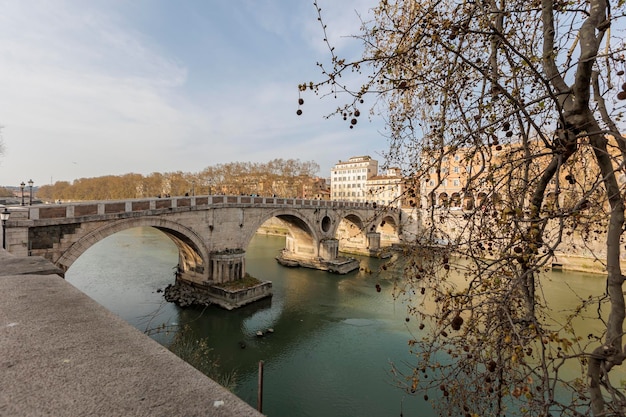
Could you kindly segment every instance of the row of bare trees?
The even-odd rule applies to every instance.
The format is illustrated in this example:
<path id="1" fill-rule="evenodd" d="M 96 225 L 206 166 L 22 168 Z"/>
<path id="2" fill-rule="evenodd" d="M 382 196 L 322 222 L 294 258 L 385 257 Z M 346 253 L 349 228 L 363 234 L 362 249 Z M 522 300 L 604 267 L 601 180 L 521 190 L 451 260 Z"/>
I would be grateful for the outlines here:
<path id="1" fill-rule="evenodd" d="M 312 161 L 303 162 L 296 159 L 276 159 L 265 163 L 239 162 L 226 163 L 208 167 L 197 173 L 174 172 L 170 173 L 155 173 L 145 176 L 133 173 L 116 176 L 107 176 L 77 179 L 72 182 L 59 181 L 52 185 L 40 186 L 36 196 L 44 201 L 71 200 L 104 200 L 171 196 L 215 194 L 281 196 L 290 197 L 303 196 L 303 191 L 311 190 L 320 166 Z"/>

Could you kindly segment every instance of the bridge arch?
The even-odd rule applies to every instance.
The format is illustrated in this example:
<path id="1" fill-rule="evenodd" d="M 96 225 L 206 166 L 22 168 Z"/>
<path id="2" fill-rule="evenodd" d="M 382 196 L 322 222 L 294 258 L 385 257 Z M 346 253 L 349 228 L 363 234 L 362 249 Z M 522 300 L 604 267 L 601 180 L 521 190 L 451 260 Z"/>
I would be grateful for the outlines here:
<path id="1" fill-rule="evenodd" d="M 374 217 L 363 218 L 360 212 L 349 212 L 345 214 L 342 219 L 341 224 L 337 231 L 337 235 L 340 241 L 340 250 L 347 252 L 363 252 L 363 247 L 371 251 L 400 242 L 401 226 L 401 211 L 394 208 L 388 209 L 384 208 L 375 213 Z"/>
<path id="2" fill-rule="evenodd" d="M 268 220 L 272 218 L 278 218 L 289 230 L 291 241 L 288 237 L 287 248 L 296 253 L 307 254 L 315 257 L 319 256 L 319 245 L 320 237 L 319 233 L 323 232 L 321 224 L 312 224 L 311 220 L 298 211 L 293 209 L 283 209 L 274 210 L 261 216 L 255 224 L 248 230 L 248 234 L 245 238 L 245 248 L 247 248 L 258 229 Z"/>
<path id="3" fill-rule="evenodd" d="M 381 246 L 390 246 L 394 243 L 398 243 L 400 240 L 400 235 L 401 231 L 400 226 L 400 215 L 393 212 L 385 212 L 378 220 L 375 226 L 375 231 L 380 234 L 381 240 Z"/>
<path id="4" fill-rule="evenodd" d="M 103 239 L 118 232 L 137 227 L 153 227 L 161 231 L 168 236 L 179 249 L 179 268 L 186 272 L 200 275 L 205 278 L 209 272 L 206 267 L 209 256 L 209 252 L 202 239 L 190 229 L 176 222 L 157 217 L 144 217 L 119 220 L 106 224 L 91 231 L 74 242 L 59 258 L 55 263 L 65 271 L 89 248 Z"/>
<path id="5" fill-rule="evenodd" d="M 337 238 L 339 246 L 339 251 L 350 253 L 361 252 L 367 247 L 367 233 L 369 232 L 367 229 L 369 222 L 358 213 L 354 211 L 349 211 L 342 214 L 341 218 L 336 223 L 333 235 Z"/>
<path id="6" fill-rule="evenodd" d="M 342 222 L 344 228 L 347 227 L 351 229 L 355 234 L 357 229 L 362 232 L 366 232 L 365 228 L 368 222 L 361 216 L 357 213 L 353 212 L 347 212 L 342 215 L 339 219 L 335 226 L 334 234 L 336 235 L 342 227 Z"/>

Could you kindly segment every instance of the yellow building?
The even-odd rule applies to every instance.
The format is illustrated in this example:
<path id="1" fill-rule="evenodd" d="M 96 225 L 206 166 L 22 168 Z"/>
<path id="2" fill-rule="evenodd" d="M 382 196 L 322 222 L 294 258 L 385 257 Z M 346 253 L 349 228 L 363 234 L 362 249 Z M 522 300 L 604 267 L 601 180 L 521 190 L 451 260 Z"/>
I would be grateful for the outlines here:
<path id="1" fill-rule="evenodd" d="M 385 175 L 377 175 L 368 179 L 366 183 L 366 190 L 367 200 L 382 206 L 387 206 L 401 208 L 403 205 L 405 188 L 403 179 L 400 168 L 389 168 Z"/>
<path id="2" fill-rule="evenodd" d="M 422 208 L 439 207 L 462 208 L 469 209 L 473 208 L 475 197 L 473 193 L 469 193 L 465 192 L 470 172 L 477 170 L 472 160 L 468 160 L 468 154 L 466 150 L 458 150 L 453 154 L 448 154 L 444 156 L 439 160 L 431 159 L 429 163 L 430 166 L 424 175 L 420 185 L 421 197 L 421 204 Z"/>

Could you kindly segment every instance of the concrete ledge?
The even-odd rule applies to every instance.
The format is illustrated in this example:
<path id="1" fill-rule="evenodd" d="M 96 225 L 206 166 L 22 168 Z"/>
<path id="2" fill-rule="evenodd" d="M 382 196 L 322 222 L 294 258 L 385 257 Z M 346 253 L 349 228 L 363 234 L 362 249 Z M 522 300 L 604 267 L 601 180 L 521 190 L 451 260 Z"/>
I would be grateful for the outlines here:
<path id="1" fill-rule="evenodd" d="M 218 416 L 262 416 L 256 410 L 97 303 L 57 275 L 0 275 L 0 416 L 161 416 L 165 417 Z"/>
<path id="2" fill-rule="evenodd" d="M 606 268 L 603 262 L 592 257 L 588 257 L 557 252 L 554 256 L 552 267 L 554 269 L 568 271 L 573 271 L 596 274 L 606 274 L 607 272 Z M 620 262 L 622 270 L 626 270 L 626 260 L 622 259 Z"/>
<path id="3" fill-rule="evenodd" d="M 44 258 L 39 256 L 25 257 L 18 257 L 0 249 L 0 276 L 21 275 L 26 275 L 30 274 L 35 275 L 49 275 L 51 274 L 63 276 L 63 271 Z"/>

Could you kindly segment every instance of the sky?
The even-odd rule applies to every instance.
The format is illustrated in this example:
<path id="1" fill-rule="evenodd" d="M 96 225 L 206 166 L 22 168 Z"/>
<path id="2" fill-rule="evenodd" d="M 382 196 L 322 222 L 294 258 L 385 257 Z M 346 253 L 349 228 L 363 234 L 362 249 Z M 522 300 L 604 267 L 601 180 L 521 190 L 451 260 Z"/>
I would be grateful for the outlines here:
<path id="1" fill-rule="evenodd" d="M 319 175 L 327 178 L 333 165 L 352 156 L 367 155 L 380 160 L 387 147 L 381 120 L 362 116 L 354 130 L 339 117 L 325 118 L 345 101 L 304 92 L 303 114 L 298 117 L 298 83 L 322 80 L 316 62 L 328 62 L 329 54 L 312 0 L 0 0 L 0 122 L 4 153 L 0 158 L 0 186 L 15 186 L 32 178 L 36 186 L 82 178 L 133 173 L 148 175 L 153 172 L 198 172 L 209 166 L 232 162 L 267 162 L 276 158 L 314 161 L 320 165 Z M 348 35 L 359 33 L 360 19 L 366 19 L 375 0 L 319 0 L 330 40 L 342 57 L 359 58 L 362 46 Z"/>

